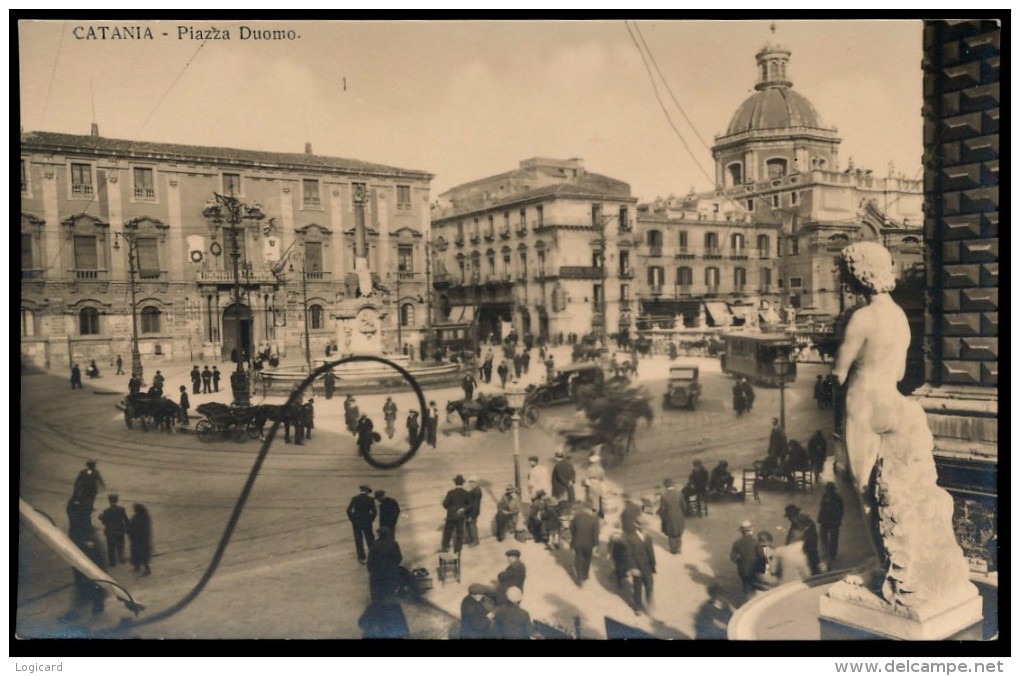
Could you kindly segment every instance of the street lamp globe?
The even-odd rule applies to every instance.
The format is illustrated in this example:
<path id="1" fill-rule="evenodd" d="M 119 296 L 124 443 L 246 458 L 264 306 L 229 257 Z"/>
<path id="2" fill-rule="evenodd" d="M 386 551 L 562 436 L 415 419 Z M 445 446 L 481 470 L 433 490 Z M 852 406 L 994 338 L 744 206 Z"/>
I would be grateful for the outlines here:
<path id="1" fill-rule="evenodd" d="M 515 412 L 514 416 L 519 416 L 519 411 L 523 406 L 527 393 L 525 389 L 521 385 L 519 381 L 515 380 L 508 386 L 505 394 L 508 404 Z"/>

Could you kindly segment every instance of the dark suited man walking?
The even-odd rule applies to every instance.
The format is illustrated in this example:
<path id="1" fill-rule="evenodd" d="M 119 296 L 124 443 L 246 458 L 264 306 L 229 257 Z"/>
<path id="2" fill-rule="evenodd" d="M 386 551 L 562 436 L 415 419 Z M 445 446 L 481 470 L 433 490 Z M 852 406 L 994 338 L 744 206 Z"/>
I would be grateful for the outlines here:
<path id="1" fill-rule="evenodd" d="M 351 500 L 347 509 L 347 516 L 352 523 L 355 543 L 359 563 L 366 564 L 367 559 L 366 546 L 370 548 L 375 540 L 373 530 L 374 521 L 377 514 L 375 503 L 372 497 L 372 489 L 366 485 L 360 485 L 360 493 Z"/>
<path id="2" fill-rule="evenodd" d="M 600 533 L 599 519 L 590 506 L 585 503 L 579 503 L 575 510 L 575 514 L 570 526 L 571 538 L 571 547 L 575 553 L 575 574 L 579 586 L 583 586 L 589 575 L 592 557 L 598 548 Z"/>
<path id="3" fill-rule="evenodd" d="M 454 480 L 455 488 L 449 491 L 443 501 L 443 507 L 447 509 L 447 513 L 443 531 L 441 548 L 443 552 L 449 552 L 451 537 L 453 537 L 453 546 L 456 553 L 460 552 L 465 539 L 465 527 L 467 516 L 472 500 L 470 494 L 463 487 L 465 480 L 462 475 L 457 475 Z"/>

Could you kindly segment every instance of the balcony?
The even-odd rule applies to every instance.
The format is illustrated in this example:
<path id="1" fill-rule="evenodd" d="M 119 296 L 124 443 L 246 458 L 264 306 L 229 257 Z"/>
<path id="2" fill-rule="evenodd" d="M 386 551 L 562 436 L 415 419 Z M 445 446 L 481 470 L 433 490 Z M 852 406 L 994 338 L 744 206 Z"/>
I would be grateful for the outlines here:
<path id="1" fill-rule="evenodd" d="M 619 302 L 619 308 L 621 312 L 626 312 L 631 310 L 631 303 L 630 299 L 621 299 Z"/>
<path id="2" fill-rule="evenodd" d="M 459 247 L 463 247 L 465 243 L 465 242 L 462 236 L 458 236 L 458 237 L 454 242 L 455 246 Z"/>
<path id="3" fill-rule="evenodd" d="M 656 246 L 651 246 L 648 251 L 647 255 L 653 257 L 659 257 L 663 255 L 662 251 L 662 245 Z"/>
<path id="4" fill-rule="evenodd" d="M 104 269 L 76 269 L 72 271 L 74 279 L 82 281 L 104 281 L 108 280 L 109 271 Z"/>
<path id="5" fill-rule="evenodd" d="M 772 256 L 770 256 L 770 252 L 767 250 L 759 249 L 758 248 L 757 253 L 759 259 L 768 259 Z"/>
<path id="6" fill-rule="evenodd" d="M 685 284 L 679 284 L 675 285 L 674 289 L 674 295 L 678 297 L 681 296 L 688 296 L 692 295 L 692 286 L 689 282 Z"/>
<path id="7" fill-rule="evenodd" d="M 28 279 L 42 279 L 44 275 L 44 270 L 41 268 L 32 268 L 28 269 L 21 269 L 21 277 L 23 280 Z"/>
<path id="8" fill-rule="evenodd" d="M 738 283 L 734 284 L 734 288 L 733 292 L 737 294 L 743 294 L 747 293 L 747 285 L 744 283 Z"/>
<path id="9" fill-rule="evenodd" d="M 519 238 L 520 237 L 525 237 L 528 233 L 527 227 L 523 225 L 522 225 L 517 228 L 516 232 Z"/>
<path id="10" fill-rule="evenodd" d="M 133 190 L 134 198 L 138 200 L 153 201 L 155 200 L 155 191 L 153 188 L 137 187 Z"/>
<path id="11" fill-rule="evenodd" d="M 517 278 L 518 281 L 525 281 L 526 283 L 528 276 L 526 271 L 518 273 Z"/>
<path id="12" fill-rule="evenodd" d="M 729 257 L 732 260 L 744 260 L 748 259 L 748 255 L 747 250 L 742 248 L 740 248 L 731 250 Z"/>
<path id="13" fill-rule="evenodd" d="M 399 270 L 396 274 L 398 280 L 403 281 L 413 281 L 415 274 L 413 271 Z"/>
<path id="14" fill-rule="evenodd" d="M 439 287 L 445 287 L 451 285 L 453 282 L 452 276 L 448 273 L 438 273 L 433 276 L 433 282 L 434 286 Z"/>
<path id="15" fill-rule="evenodd" d="M 702 255 L 703 259 L 722 259 L 722 252 L 720 248 L 708 247 L 710 248 L 705 248 Z"/>
<path id="16" fill-rule="evenodd" d="M 93 194 L 93 187 L 91 184 L 73 183 L 71 189 L 72 196 L 86 196 L 91 197 Z"/>
<path id="17" fill-rule="evenodd" d="M 314 281 L 321 281 L 330 279 L 330 273 L 327 271 L 315 270 L 310 270 L 305 272 L 305 276 L 307 280 Z"/>
<path id="18" fill-rule="evenodd" d="M 675 256 L 676 259 L 695 259 L 695 253 L 687 247 L 680 247 Z"/>
<path id="19" fill-rule="evenodd" d="M 304 208 L 319 209 L 321 206 L 321 204 L 318 196 L 304 196 L 302 203 Z"/>
<path id="20" fill-rule="evenodd" d="M 544 219 L 540 219 L 538 220 L 532 220 L 531 225 L 533 230 L 539 230 L 545 227 Z"/>
<path id="21" fill-rule="evenodd" d="M 649 287 L 649 291 L 652 296 L 661 296 L 663 292 L 663 287 L 660 285 L 653 285 Z"/>
<path id="22" fill-rule="evenodd" d="M 564 279 L 601 280 L 603 268 L 594 266 L 561 266 L 559 269 L 559 278 Z"/>
<path id="23" fill-rule="evenodd" d="M 619 271 L 618 276 L 621 279 L 631 279 L 634 277 L 634 273 L 632 269 L 624 269 Z"/>
<path id="24" fill-rule="evenodd" d="M 506 239 L 510 239 L 512 235 L 510 228 L 506 228 L 500 231 L 500 238 L 506 240 Z"/>
<path id="25" fill-rule="evenodd" d="M 720 288 L 718 284 L 708 284 L 705 291 L 706 295 L 717 295 L 719 292 L 719 288 Z"/>
<path id="26" fill-rule="evenodd" d="M 470 238 L 470 243 L 474 244 L 478 244 L 481 240 L 480 236 L 477 234 L 472 234 Z"/>
<path id="27" fill-rule="evenodd" d="M 496 238 L 494 233 L 490 232 L 484 235 L 484 238 L 486 242 L 493 242 Z"/>
<path id="28" fill-rule="evenodd" d="M 773 293 L 773 288 L 771 284 L 763 284 L 758 287 L 758 293 Z"/>

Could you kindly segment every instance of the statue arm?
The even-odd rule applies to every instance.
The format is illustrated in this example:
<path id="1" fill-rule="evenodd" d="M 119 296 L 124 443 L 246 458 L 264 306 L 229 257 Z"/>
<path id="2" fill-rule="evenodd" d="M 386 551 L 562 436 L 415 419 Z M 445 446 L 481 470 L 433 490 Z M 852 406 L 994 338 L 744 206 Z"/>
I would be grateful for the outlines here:
<path id="1" fill-rule="evenodd" d="M 843 340 L 839 347 L 832 372 L 837 378 L 840 385 L 845 385 L 848 374 L 866 339 L 864 321 L 861 316 L 862 312 L 858 310 L 851 317 L 847 324 Z"/>

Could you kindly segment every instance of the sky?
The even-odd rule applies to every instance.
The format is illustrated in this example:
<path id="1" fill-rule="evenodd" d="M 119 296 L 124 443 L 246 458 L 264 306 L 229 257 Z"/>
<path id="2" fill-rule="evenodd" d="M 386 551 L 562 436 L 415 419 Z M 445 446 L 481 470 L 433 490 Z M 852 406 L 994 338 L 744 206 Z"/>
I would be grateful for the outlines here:
<path id="1" fill-rule="evenodd" d="M 640 200 L 713 188 L 714 171 L 710 148 L 742 101 L 755 92 L 756 52 L 770 40 L 792 50 L 787 78 L 812 103 L 826 126 L 836 126 L 841 137 L 840 160 L 886 175 L 889 162 L 909 178 L 920 178 L 922 146 L 921 21 L 778 21 L 773 35 L 769 21 L 662 21 L 264 22 L 239 20 L 211 22 L 22 22 L 19 27 L 20 123 L 24 130 L 88 134 L 93 119 L 104 137 L 301 153 L 307 140 L 315 153 L 431 172 L 433 197 L 456 185 L 516 168 L 529 157 L 582 158 L 586 169 L 628 182 Z M 150 28 L 152 40 L 87 39 L 100 26 Z M 292 39 L 270 40 L 242 39 L 244 29 L 294 31 Z"/>

